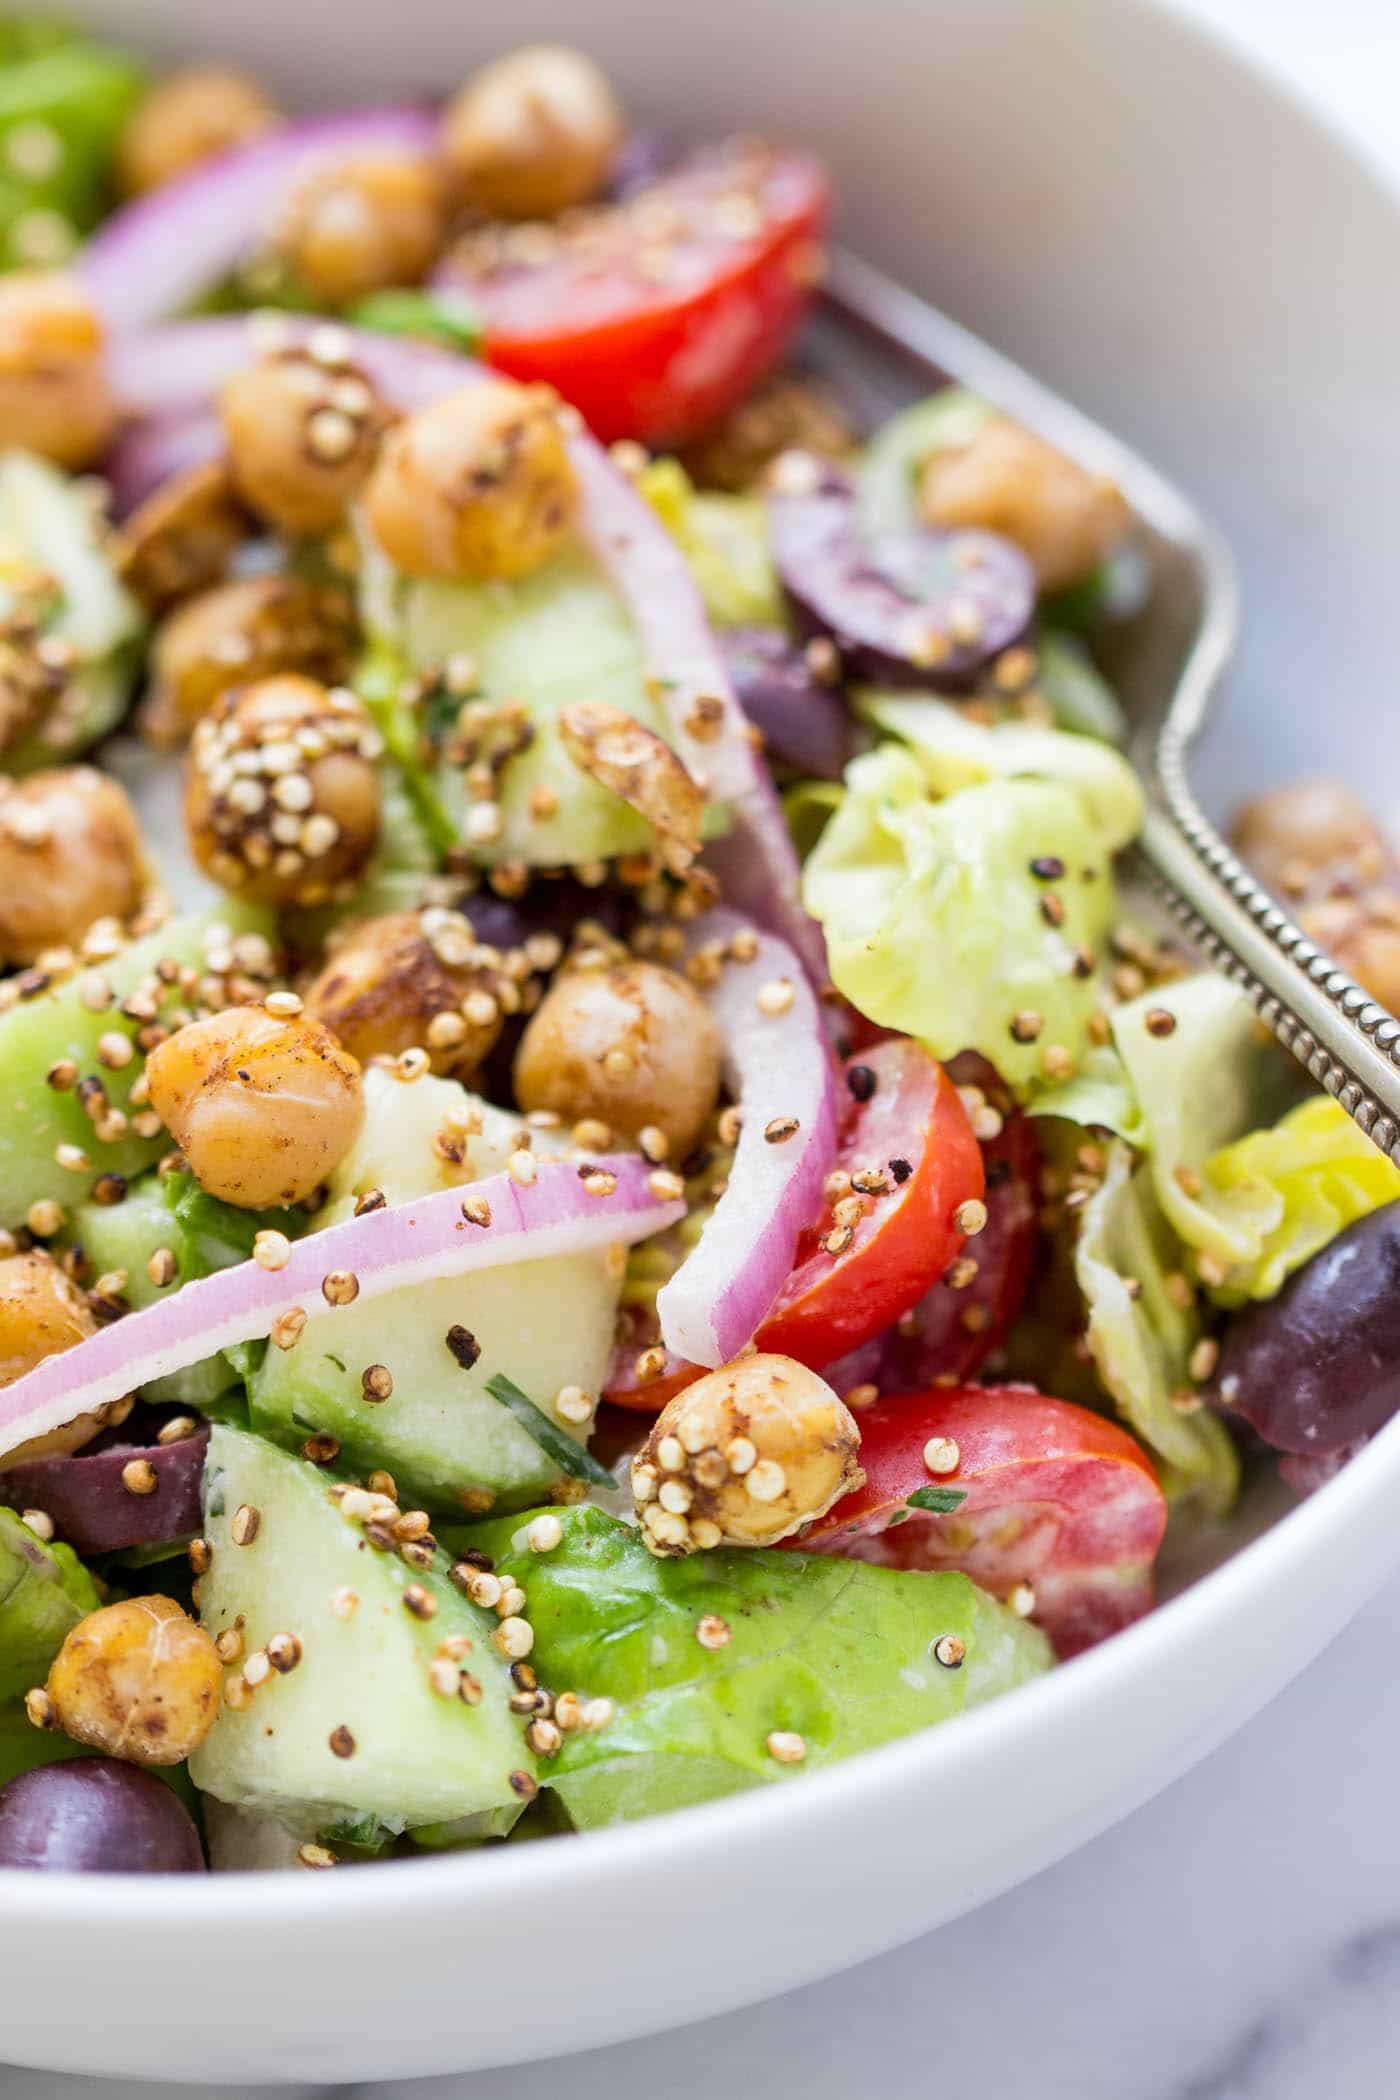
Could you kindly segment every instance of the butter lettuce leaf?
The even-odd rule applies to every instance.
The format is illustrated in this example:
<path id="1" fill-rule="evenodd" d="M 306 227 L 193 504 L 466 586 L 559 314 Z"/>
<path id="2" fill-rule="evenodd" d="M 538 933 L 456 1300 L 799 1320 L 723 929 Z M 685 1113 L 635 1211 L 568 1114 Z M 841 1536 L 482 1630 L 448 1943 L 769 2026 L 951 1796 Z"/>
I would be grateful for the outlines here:
<path id="1" fill-rule="evenodd" d="M 999 420 L 1002 413 L 992 403 L 962 387 L 948 386 L 890 417 L 870 441 L 859 467 L 857 482 L 858 517 L 862 532 L 869 538 L 905 531 L 917 523 L 917 481 L 921 467 L 935 452 L 966 447 L 989 423 Z"/>
<path id="2" fill-rule="evenodd" d="M 1219 1183 L 1204 1172 L 1211 1155 L 1272 1115 L 1287 1074 L 1270 1040 L 1261 1032 L 1249 1000 L 1223 977 L 1206 972 L 1155 988 L 1111 1014 L 1112 1035 L 1145 1118 L 1151 1176 L 1158 1202 L 1176 1232 L 1187 1245 L 1225 1267 L 1256 1262 L 1266 1237 L 1281 1223 L 1283 1200 L 1267 1181 L 1245 1175 Z"/>
<path id="3" fill-rule="evenodd" d="M 824 927 L 834 982 L 870 1019 L 918 1036 L 941 1058 L 970 1047 L 983 1051 L 1011 1087 L 1024 1094 L 1040 1079 L 1045 1047 L 1058 1044 L 1077 1059 L 1100 991 L 1091 958 L 1107 936 L 1114 908 L 1109 857 L 1078 793 L 1057 781 L 998 778 L 932 801 L 923 764 L 912 751 L 887 744 L 855 760 L 846 772 L 847 793 L 811 853 L 804 872 L 803 902 Z M 1041 1018 L 1036 1039 L 1022 1042 L 1012 1032 L 1013 1018 L 1030 1010 Z M 1064 878 L 1044 879 L 1031 867 L 1063 863 Z"/>
<path id="4" fill-rule="evenodd" d="M 1114 853 L 1129 844 L 1142 826 L 1143 792 L 1135 772 L 1122 756 L 1097 739 L 1029 722 L 1007 721 L 991 726 L 974 721 L 946 701 L 925 695 L 865 690 L 858 695 L 859 711 L 879 728 L 905 742 L 918 757 L 933 793 L 941 798 L 969 786 L 999 779 L 1030 778 L 1059 782 L 1079 795 L 1102 846 Z"/>
<path id="5" fill-rule="evenodd" d="M 787 611 L 768 547 L 765 513 L 762 497 L 699 492 L 677 459 L 666 457 L 651 462 L 637 477 L 637 486 L 684 553 L 711 619 L 719 626 L 759 624 L 787 627 Z"/>
<path id="6" fill-rule="evenodd" d="M 471 1527 L 471 1541 L 491 1555 L 501 1575 L 527 1585 L 535 1644 L 532 1661 L 552 1689 L 614 1701 L 614 1717 L 597 1730 L 570 1731 L 540 1778 L 556 1790 L 576 1827 L 597 1827 L 767 1784 L 799 1783 L 803 1773 L 947 1719 L 1045 1670 L 1053 1659 L 1043 1636 L 956 1573 L 909 1573 L 800 1552 L 722 1550 L 662 1561 L 650 1555 L 635 1528 L 591 1506 L 558 1509 L 564 1539 L 546 1555 L 529 1550 L 521 1517 Z M 807 1749 L 801 1765 L 780 1764 L 765 1748 L 774 1730 L 798 1732 Z M 694 1626 L 706 1613 L 725 1619 L 731 1638 L 719 1651 L 700 1647 Z M 967 1661 L 956 1670 L 937 1663 L 931 1645 L 948 1633 L 965 1643 Z"/>
<path id="7" fill-rule="evenodd" d="M 1117 745 L 1125 741 L 1127 724 L 1121 703 L 1096 666 L 1088 649 L 1078 637 L 1049 629 L 1041 632 L 1036 643 L 1039 662 L 1037 689 L 1053 711 L 1057 727 Z"/>
<path id="8" fill-rule="evenodd" d="M 1111 1043 L 1091 1044 L 1084 1052 L 1076 1076 L 1036 1096 L 1028 1111 L 1039 1119 L 1063 1119 L 1085 1128 L 1111 1131 L 1139 1149 L 1147 1143 L 1147 1127 L 1138 1098 L 1121 1057 Z"/>
<path id="9" fill-rule="evenodd" d="M 1201 1333 L 1200 1316 L 1179 1286 L 1181 1248 L 1157 1201 L 1150 1169 L 1136 1165 L 1131 1149 L 1120 1141 L 1112 1145 L 1103 1184 L 1085 1207 L 1074 1259 L 1075 1274 L 1088 1312 L 1086 1339 L 1101 1381 L 1127 1423 L 1164 1464 L 1165 1484 L 1177 1499 L 1188 1496 L 1210 1515 L 1225 1514 L 1238 1492 L 1239 1465 L 1232 1439 L 1221 1421 L 1195 1401 L 1188 1370 L 1190 1354 Z"/>
<path id="10" fill-rule="evenodd" d="M 100 1603 L 93 1580 L 70 1547 L 41 1540 L 14 1511 L 0 1507 L 0 1701 L 16 1698 L 45 1678 L 50 1663 L 71 1627 Z"/>
<path id="11" fill-rule="evenodd" d="M 1203 1176 L 1210 1196 L 1232 1206 L 1245 1205 L 1250 1216 L 1275 1220 L 1261 1234 L 1254 1257 L 1233 1264 L 1212 1296 L 1229 1307 L 1275 1295 L 1286 1279 L 1351 1223 L 1400 1197 L 1400 1170 L 1372 1144 L 1337 1101 L 1320 1095 L 1302 1103 L 1272 1127 L 1255 1131 L 1216 1152 L 1206 1163 Z"/>

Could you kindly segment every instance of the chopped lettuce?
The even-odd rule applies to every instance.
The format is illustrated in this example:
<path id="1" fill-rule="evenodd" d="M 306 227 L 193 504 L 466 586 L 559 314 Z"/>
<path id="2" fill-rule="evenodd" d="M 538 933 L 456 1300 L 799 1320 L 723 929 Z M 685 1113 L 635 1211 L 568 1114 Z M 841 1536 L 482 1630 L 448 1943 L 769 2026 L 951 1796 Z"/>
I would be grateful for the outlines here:
<path id="1" fill-rule="evenodd" d="M 598 1827 L 769 1783 L 778 1783 L 946 1719 L 1045 1670 L 1052 1660 L 1045 1637 L 955 1573 L 909 1573 L 797 1552 L 724 1550 L 659 1561 L 646 1550 L 635 1528 L 590 1506 L 558 1509 L 564 1539 L 546 1555 L 529 1550 L 523 1517 L 472 1527 L 472 1541 L 491 1555 L 500 1573 L 528 1588 L 536 1668 L 552 1689 L 613 1702 L 614 1714 L 603 1726 L 566 1733 L 558 1756 L 540 1771 L 579 1828 Z M 765 1747 L 773 1730 L 800 1734 L 806 1755 L 800 1765 L 781 1763 Z M 694 1626 L 707 1613 L 725 1620 L 731 1639 L 718 1651 L 700 1646 Z M 964 1643 L 967 1661 L 948 1669 L 932 1655 L 933 1643 L 951 1633 Z"/>
<path id="2" fill-rule="evenodd" d="M 1127 1423 L 1168 1468 L 1167 1485 L 1179 1495 L 1188 1495 L 1210 1514 L 1223 1514 L 1233 1502 L 1238 1486 L 1238 1458 L 1224 1424 L 1194 1400 L 1188 1369 L 1191 1350 L 1201 1334 L 1199 1317 L 1181 1287 L 1180 1250 L 1157 1202 L 1149 1169 L 1136 1166 L 1127 1144 L 1113 1143 L 1103 1184 L 1084 1209 L 1074 1269 L 1088 1312 L 1086 1338 L 1100 1378 Z"/>
<path id="3" fill-rule="evenodd" d="M 1147 1128 L 1140 1105 L 1121 1057 L 1111 1043 L 1088 1045 L 1074 1077 L 1038 1095 L 1029 1110 L 1039 1118 L 1062 1119 L 1087 1129 L 1111 1131 L 1141 1149 L 1147 1141 Z"/>
<path id="4" fill-rule="evenodd" d="M 1097 738 L 1112 744 L 1122 744 L 1126 733 L 1126 721 L 1120 701 L 1095 665 L 1087 647 L 1075 636 L 1047 629 L 1038 638 L 1039 671 L 1036 684 L 1061 729 Z"/>
<path id="5" fill-rule="evenodd" d="M 1122 850 L 1137 835 L 1143 816 L 1142 785 L 1128 762 L 1099 740 L 1027 722 L 1009 721 L 990 726 L 974 721 L 946 701 L 927 695 L 866 691 L 856 697 L 860 712 L 886 733 L 899 737 L 917 755 L 932 793 L 943 798 L 966 786 L 998 779 L 1031 778 L 1059 782 L 1077 793 L 1102 846 L 1110 852 Z"/>
<path id="6" fill-rule="evenodd" d="M 1108 933 L 1114 907 L 1109 857 L 1080 794 L 1057 780 L 994 779 L 933 802 L 919 757 L 890 744 L 855 760 L 847 770 L 845 797 L 812 852 L 804 871 L 803 901 L 825 930 L 834 982 L 870 1019 L 920 1037 L 941 1058 L 971 1047 L 983 1051 L 1009 1084 L 1024 1094 L 1039 1079 L 1047 1046 L 1061 1046 L 1077 1059 L 1100 992 L 1092 960 Z M 1021 1041 L 1011 1028 L 1016 1016 L 1033 1012 L 1040 1020 L 1033 1040 Z M 1064 868 L 1064 875 L 1036 875 L 1035 865 Z"/>
<path id="7" fill-rule="evenodd" d="M 1400 1197 L 1400 1170 L 1371 1143 L 1336 1100 L 1318 1095 L 1299 1105 L 1271 1128 L 1257 1130 L 1214 1153 L 1202 1172 L 1208 1189 L 1234 1208 L 1243 1201 L 1250 1217 L 1273 1220 L 1261 1233 L 1254 1258 L 1233 1264 L 1214 1296 L 1226 1306 L 1275 1295 L 1286 1279 L 1351 1223 Z"/>
<path id="8" fill-rule="evenodd" d="M 1203 1172 L 1211 1155 L 1261 1121 L 1260 1108 L 1279 1087 L 1280 1062 L 1245 996 L 1221 976 L 1203 973 L 1155 988 L 1116 1009 L 1111 1017 L 1113 1037 L 1145 1119 L 1150 1170 L 1158 1202 L 1176 1232 L 1190 1247 L 1227 1266 L 1253 1263 L 1280 1216 L 1280 1201 L 1270 1187 L 1245 1175 L 1228 1184 L 1214 1182 Z"/>
<path id="9" fill-rule="evenodd" d="M 760 497 L 697 491 L 681 463 L 670 457 L 654 460 L 639 475 L 637 485 L 686 557 L 711 619 L 720 626 L 762 625 L 786 626 L 786 610 L 768 548 L 763 502 Z"/>
<path id="10" fill-rule="evenodd" d="M 69 1546 L 42 1541 L 13 1510 L 0 1508 L 0 1701 L 16 1697 L 45 1679 L 49 1664 L 69 1630 L 100 1603 L 92 1578 Z"/>

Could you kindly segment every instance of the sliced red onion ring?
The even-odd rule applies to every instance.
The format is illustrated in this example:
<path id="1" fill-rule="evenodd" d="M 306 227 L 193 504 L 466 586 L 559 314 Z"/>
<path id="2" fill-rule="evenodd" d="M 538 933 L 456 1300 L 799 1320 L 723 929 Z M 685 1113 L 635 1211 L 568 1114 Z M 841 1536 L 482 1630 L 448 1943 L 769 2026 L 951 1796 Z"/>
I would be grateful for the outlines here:
<path id="1" fill-rule="evenodd" d="M 683 762 L 734 815 L 730 835 L 707 855 L 736 903 L 754 920 L 791 942 L 818 983 L 826 982 L 826 953 L 820 929 L 800 904 L 800 865 L 766 768 L 754 746 L 685 559 L 643 499 L 592 438 L 580 430 L 569 442 L 583 493 L 582 534 L 636 625 L 648 673 Z M 270 328 L 289 346 L 332 328 L 342 350 L 395 406 L 409 413 L 484 374 L 476 362 L 437 347 L 285 316 L 178 322 L 113 345 L 108 371 L 120 402 L 138 420 L 109 465 L 120 510 L 130 509 L 158 484 L 162 474 L 214 455 L 220 442 L 209 408 L 220 387 L 266 347 Z M 706 732 L 698 738 L 689 726 L 701 719 Z"/>
<path id="2" fill-rule="evenodd" d="M 836 1082 L 818 1001 L 790 946 L 770 935 L 758 935 L 752 961 L 726 960 L 717 984 L 703 992 L 724 1040 L 726 1079 L 742 1113 L 742 1129 L 726 1188 L 692 1253 L 657 1295 L 662 1341 L 675 1355 L 711 1368 L 729 1360 L 754 1335 L 789 1274 L 799 1233 L 820 1210 L 822 1185 L 835 1157 L 837 1130 Z M 728 954 L 736 935 L 755 939 L 753 926 L 733 912 L 716 911 L 695 922 L 688 935 L 691 952 L 718 942 Z M 795 1121 L 791 1134 L 769 1138 L 769 1129 Z"/>
<path id="3" fill-rule="evenodd" d="M 360 154 L 418 156 L 436 151 L 438 127 L 434 115 L 419 107 L 390 107 L 352 110 L 287 126 L 204 162 L 185 175 L 113 213 L 78 257 L 77 271 L 113 336 L 143 329 L 183 309 L 222 280 L 270 232 L 279 211 L 304 180 L 319 168 Z"/>
<path id="4" fill-rule="evenodd" d="M 407 1285 L 512 1262 L 568 1255 L 606 1244 L 631 1244 L 683 1217 L 684 1203 L 659 1201 L 647 1186 L 651 1169 L 637 1155 L 618 1155 L 597 1161 L 617 1178 L 611 1195 L 589 1194 L 572 1163 L 541 1160 L 532 1186 L 521 1186 L 506 1173 L 335 1225 L 294 1243 L 285 1267 L 268 1271 L 253 1260 L 188 1283 L 167 1299 L 132 1314 L 45 1361 L 0 1391 L 0 1455 L 109 1401 L 234 1344 L 267 1336 L 281 1314 L 325 1309 L 324 1281 L 333 1274 L 354 1278 L 357 1298 L 375 1297 Z M 488 1206 L 489 1222 L 481 1225 L 463 1215 L 464 1197 Z"/>

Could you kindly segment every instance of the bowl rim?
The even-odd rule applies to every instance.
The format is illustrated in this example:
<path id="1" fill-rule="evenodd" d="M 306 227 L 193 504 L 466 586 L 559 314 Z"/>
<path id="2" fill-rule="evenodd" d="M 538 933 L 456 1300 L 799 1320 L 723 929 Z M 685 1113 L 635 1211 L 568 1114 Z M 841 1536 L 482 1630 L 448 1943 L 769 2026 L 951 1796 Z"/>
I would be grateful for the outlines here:
<path id="1" fill-rule="evenodd" d="M 217 1923 L 248 1935 L 327 1919 L 326 1883 L 333 1883 L 337 1925 L 389 1924 L 393 1912 L 444 1913 L 464 1899 L 478 1906 L 560 1893 L 561 1880 L 621 1878 L 643 1862 L 681 1873 L 713 1858 L 718 1842 L 740 1845 L 782 1832 L 788 1841 L 816 1842 L 834 1819 L 912 1787 L 931 1791 L 960 1762 L 990 1761 L 1019 1737 L 1047 1738 L 1071 1713 L 1146 1695 L 1196 1650 L 1206 1654 L 1212 1629 L 1265 1615 L 1289 1568 L 1342 1547 L 1351 1525 L 1400 1488 L 1400 1414 L 1335 1476 L 1175 1597 L 1095 1648 L 944 1726 L 931 1727 L 827 1767 L 714 1801 L 549 1843 L 377 1862 L 373 1873 L 340 1876 L 285 1870 L 174 1876 L 0 1868 L 0 1901 L 10 1930 L 32 1923 L 47 1930 L 150 1924 L 195 1930 Z M 1184 43 L 1209 54 L 1326 144 L 1399 220 L 1400 182 L 1373 144 L 1220 24 L 1206 21 L 1167 0 L 1117 0 L 1137 15 L 1168 21 Z M 1399 1532 L 1389 1562 L 1400 1561 Z"/>

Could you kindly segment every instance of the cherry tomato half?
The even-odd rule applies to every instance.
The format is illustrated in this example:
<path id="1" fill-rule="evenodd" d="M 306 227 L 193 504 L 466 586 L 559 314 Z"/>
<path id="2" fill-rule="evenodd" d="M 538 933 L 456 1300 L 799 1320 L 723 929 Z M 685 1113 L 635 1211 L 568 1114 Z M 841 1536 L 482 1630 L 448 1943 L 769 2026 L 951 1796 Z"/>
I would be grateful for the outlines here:
<path id="1" fill-rule="evenodd" d="M 520 380 L 554 385 L 604 442 L 628 436 L 652 445 L 677 444 L 717 421 L 773 367 L 794 335 L 819 277 L 828 192 L 824 171 L 814 159 L 739 141 L 695 156 L 631 197 L 554 226 L 488 230 L 466 236 L 448 258 L 442 275 L 483 319 L 486 362 Z"/>
<path id="2" fill-rule="evenodd" d="M 985 1187 L 981 1152 L 956 1088 L 944 1069 L 919 1045 L 908 1038 L 891 1038 L 845 1063 L 842 1078 L 849 1102 L 836 1165 L 855 1177 L 855 1190 L 867 1171 L 881 1176 L 883 1192 L 859 1195 L 860 1215 L 852 1224 L 849 1245 L 828 1252 L 835 1220 L 830 1209 L 799 1239 L 792 1274 L 756 1337 L 759 1349 L 788 1355 L 818 1370 L 880 1333 L 919 1302 L 964 1247 L 967 1225 L 956 1222 L 962 1205 L 981 1201 Z"/>
<path id="3" fill-rule="evenodd" d="M 902 1394 L 881 1401 L 858 1415 L 865 1485 L 846 1496 L 791 1545 L 911 1570 L 960 1569 L 992 1594 L 1006 1599 L 1023 1583 L 1035 1593 L 1031 1612 L 1063 1658 L 1082 1651 L 1145 1614 L 1153 1604 L 1153 1565 L 1166 1524 L 1166 1501 L 1148 1460 L 1128 1432 L 1103 1417 L 1020 1385 Z M 909 1507 L 910 1494 L 930 1488 L 963 1493 L 966 1499 L 949 1514 Z M 957 1464 L 935 1475 L 925 1461 L 925 1447 L 936 1438 L 956 1446 Z"/>
<path id="4" fill-rule="evenodd" d="M 675 1355 L 661 1343 L 659 1322 L 653 1306 L 622 1306 L 618 1312 L 612 1354 L 602 1390 L 602 1398 L 616 1407 L 649 1414 L 658 1414 L 675 1395 L 704 1374 L 703 1368 Z M 651 1370 L 658 1360 L 659 1354 L 660 1369 Z"/>

